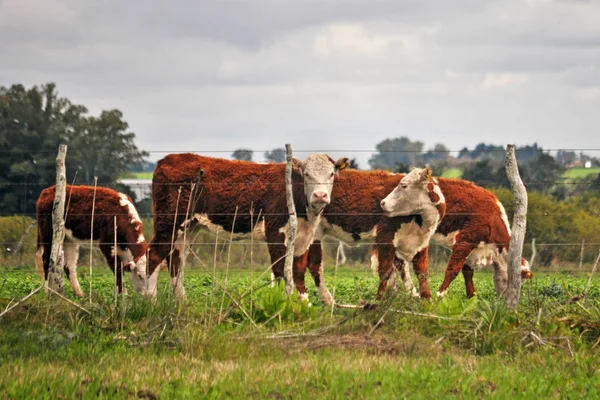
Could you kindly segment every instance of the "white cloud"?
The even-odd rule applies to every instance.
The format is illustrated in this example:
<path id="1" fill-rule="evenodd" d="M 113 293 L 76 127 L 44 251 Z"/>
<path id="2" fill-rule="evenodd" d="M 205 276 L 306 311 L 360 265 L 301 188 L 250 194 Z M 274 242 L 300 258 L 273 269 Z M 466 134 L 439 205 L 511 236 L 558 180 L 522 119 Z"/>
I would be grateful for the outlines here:
<path id="1" fill-rule="evenodd" d="M 480 86 L 484 89 L 502 88 L 510 86 L 519 86 L 523 85 L 529 81 L 529 76 L 522 74 L 514 74 L 507 73 L 503 74 L 487 74 Z"/>

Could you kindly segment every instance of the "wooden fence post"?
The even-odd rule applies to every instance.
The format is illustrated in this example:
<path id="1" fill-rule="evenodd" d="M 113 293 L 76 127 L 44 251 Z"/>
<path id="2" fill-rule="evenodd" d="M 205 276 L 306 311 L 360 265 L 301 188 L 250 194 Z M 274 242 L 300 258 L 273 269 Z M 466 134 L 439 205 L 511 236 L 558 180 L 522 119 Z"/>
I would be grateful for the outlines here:
<path id="1" fill-rule="evenodd" d="M 527 192 L 519 174 L 515 152 L 515 145 L 509 144 L 506 151 L 505 167 L 508 179 L 514 196 L 515 206 L 512 228 L 512 232 L 508 256 L 508 279 L 507 304 L 509 308 L 516 310 L 519 302 L 521 289 L 521 262 L 523 246 L 526 231 L 527 209 L 528 203 Z"/>
<path id="2" fill-rule="evenodd" d="M 64 237 L 64 227 L 65 223 L 64 218 L 66 190 L 66 180 L 65 163 L 67 148 L 65 144 L 60 144 L 56 161 L 56 187 L 52 218 L 53 222 L 53 239 L 50 258 L 48 281 L 49 288 L 59 293 L 64 293 L 63 275 L 64 257 L 63 247 Z"/>
<path id="3" fill-rule="evenodd" d="M 289 297 L 293 292 L 294 288 L 293 273 L 293 267 L 294 249 L 297 227 L 297 219 L 294 201 L 292 183 L 292 170 L 293 166 L 292 159 L 292 150 L 290 144 L 286 144 L 286 162 L 285 174 L 286 196 L 287 205 L 289 217 L 289 228 L 287 233 L 286 248 L 287 250 L 284 267 L 284 276 L 286 283 L 286 293 Z"/>

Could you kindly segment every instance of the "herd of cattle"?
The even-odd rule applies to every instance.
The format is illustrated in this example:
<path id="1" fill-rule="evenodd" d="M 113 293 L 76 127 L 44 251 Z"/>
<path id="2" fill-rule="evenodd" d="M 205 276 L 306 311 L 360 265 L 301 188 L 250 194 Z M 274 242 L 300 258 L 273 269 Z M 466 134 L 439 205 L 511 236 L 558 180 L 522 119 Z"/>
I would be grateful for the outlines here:
<path id="1" fill-rule="evenodd" d="M 500 296 L 506 291 L 508 276 L 507 258 L 511 232 L 505 210 L 494 194 L 468 181 L 433 177 L 431 169 L 415 169 L 407 174 L 347 169 L 348 158 L 335 161 L 325 154 L 314 153 L 304 161 L 295 159 L 292 177 L 293 195 L 298 221 L 294 251 L 293 280 L 302 298 L 308 298 L 304 281 L 306 270 L 310 271 L 322 301 L 328 305 L 334 301 L 323 279 L 322 237 L 329 235 L 351 245 L 363 241 L 371 243 L 371 266 L 380 278 L 378 297 L 383 294 L 391 277 L 397 270 L 407 290 L 414 295 L 429 299 L 427 256 L 431 239 L 452 249 L 444 280 L 436 295 L 443 296 L 454 279 L 462 271 L 468 297 L 474 296 L 473 270 L 485 266 L 493 266 L 495 289 Z M 145 239 L 140 218 L 131 199 L 110 189 L 67 185 L 65 217 L 64 268 L 76 296 L 83 296 L 76 273 L 80 243 L 93 242 L 98 245 L 112 270 L 117 272 L 116 285 L 119 292 L 123 291 L 122 272 L 129 271 L 133 288 L 140 293 L 155 297 L 160 264 L 168 266 L 175 295 L 185 296 L 182 262 L 199 227 L 253 235 L 267 241 L 274 278 L 283 278 L 289 217 L 286 200 L 285 163 L 264 164 L 199 156 L 190 153 L 168 155 L 157 163 L 152 182 L 154 233 L 149 245 Z M 55 194 L 55 186 L 42 191 L 37 203 L 38 239 L 36 258 L 38 268 L 48 278 L 52 240 L 52 210 Z M 532 276 L 527 262 L 523 258 L 521 275 L 524 280 Z M 419 291 L 412 284 L 409 263 L 418 279 Z"/>

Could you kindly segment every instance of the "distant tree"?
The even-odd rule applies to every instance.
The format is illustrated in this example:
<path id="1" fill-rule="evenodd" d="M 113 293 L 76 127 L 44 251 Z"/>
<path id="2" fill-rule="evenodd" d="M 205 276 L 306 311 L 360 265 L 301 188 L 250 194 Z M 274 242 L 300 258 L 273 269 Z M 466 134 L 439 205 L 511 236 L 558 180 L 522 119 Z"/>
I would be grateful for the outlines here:
<path id="1" fill-rule="evenodd" d="M 128 170 L 130 166 L 141 162 L 146 153 L 137 149 L 134 141 L 135 135 L 127 130 L 127 125 L 122 119 L 122 114 L 116 110 L 105 112 L 98 118 L 86 116 L 87 110 L 84 106 L 72 104 L 68 99 L 59 97 L 53 83 L 27 89 L 22 85 L 17 84 L 10 87 L 0 87 L 0 148 L 5 149 L 0 158 L 0 213 L 34 213 L 36 201 L 42 189 L 55 184 L 55 158 L 59 143 L 66 143 L 68 147 L 66 163 L 68 182 L 72 181 L 78 171 L 76 183 L 89 183 L 96 173 L 100 178 L 99 183 L 106 186 L 113 186 L 121 173 Z"/>
<path id="2" fill-rule="evenodd" d="M 530 162 L 534 161 L 544 154 L 542 148 L 537 145 L 537 142 L 532 145 L 528 145 L 516 148 L 516 156 L 518 164 L 526 164 Z"/>
<path id="3" fill-rule="evenodd" d="M 377 153 L 372 156 L 368 162 L 372 169 L 382 169 L 391 171 L 397 169 L 398 164 L 406 164 L 410 166 L 417 166 L 420 162 L 420 157 L 423 151 L 424 146 L 423 142 L 417 141 L 412 141 L 406 137 L 398 137 L 400 138 L 386 139 L 376 145 Z"/>
<path id="4" fill-rule="evenodd" d="M 123 115 L 120 110 L 116 110 L 102 111 L 100 117 L 82 117 L 79 123 L 71 130 L 67 132 L 68 144 L 78 151 L 71 153 L 70 161 L 73 166 L 77 167 L 82 175 L 81 179 L 88 184 L 93 183 L 93 178 L 97 176 L 99 182 L 116 182 L 120 176 L 129 171 L 132 165 L 141 168 L 148 153 L 139 150 L 135 144 L 135 134 L 128 130 L 128 124 L 122 119 Z"/>
<path id="5" fill-rule="evenodd" d="M 286 150 L 283 148 L 276 148 L 272 150 L 264 152 L 264 157 L 267 162 L 271 162 L 276 163 L 285 162 L 286 160 Z"/>
<path id="6" fill-rule="evenodd" d="M 528 190 L 534 190 L 542 192 L 551 192 L 552 189 L 562 185 L 558 185 L 564 170 L 558 162 L 550 154 L 543 153 L 533 161 L 530 161 L 527 165 L 523 165 L 523 178 Z"/>
<path id="7" fill-rule="evenodd" d="M 356 158 L 351 158 L 349 162 L 349 166 L 346 168 L 356 169 L 360 169 L 359 166 L 358 162 L 357 162 Z"/>
<path id="8" fill-rule="evenodd" d="M 426 152 L 421 157 L 422 162 L 427 165 L 432 164 L 436 162 L 448 159 L 450 156 L 450 152 L 448 148 L 443 144 L 438 143 L 434 145 L 434 147 Z"/>
<path id="9" fill-rule="evenodd" d="M 461 178 L 472 182 L 483 187 L 509 187 L 509 183 L 505 173 L 504 167 L 497 167 L 492 160 L 484 159 L 474 163 L 465 168 Z"/>
<path id="10" fill-rule="evenodd" d="M 252 161 L 253 157 L 253 152 L 252 150 L 244 149 L 237 149 L 239 150 L 235 150 L 232 154 L 231 157 L 236 160 L 247 161 Z"/>

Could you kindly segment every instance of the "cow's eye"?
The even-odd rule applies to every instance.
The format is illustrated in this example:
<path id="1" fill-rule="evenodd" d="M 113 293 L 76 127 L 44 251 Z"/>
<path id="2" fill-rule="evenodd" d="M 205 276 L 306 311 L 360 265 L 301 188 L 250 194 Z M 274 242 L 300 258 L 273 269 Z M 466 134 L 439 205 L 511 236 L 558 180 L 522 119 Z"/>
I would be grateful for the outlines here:
<path id="1" fill-rule="evenodd" d="M 406 189 L 408 185 L 407 184 L 403 184 L 400 186 L 404 189 Z"/>

